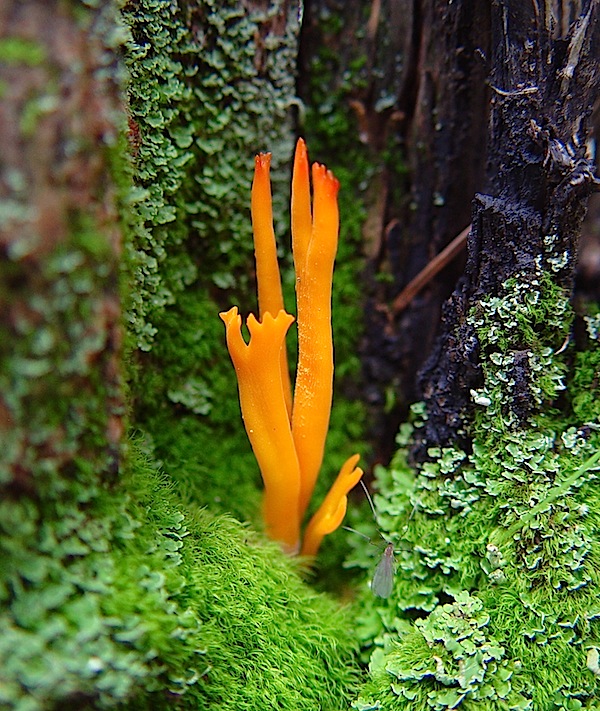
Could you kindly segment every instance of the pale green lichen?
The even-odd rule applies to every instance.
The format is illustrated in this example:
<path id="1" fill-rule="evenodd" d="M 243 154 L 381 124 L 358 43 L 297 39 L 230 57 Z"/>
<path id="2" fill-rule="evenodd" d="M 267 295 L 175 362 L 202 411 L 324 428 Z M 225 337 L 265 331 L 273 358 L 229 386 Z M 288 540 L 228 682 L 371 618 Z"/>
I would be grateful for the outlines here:
<path id="1" fill-rule="evenodd" d="M 145 0 L 134 5 L 124 4 L 124 18 L 131 33 L 125 57 L 131 76 L 129 84 L 130 137 L 138 189 L 134 209 L 139 219 L 128 248 L 133 281 L 127 315 L 138 347 L 148 351 L 156 334 L 156 322 L 167 304 L 174 303 L 179 292 L 198 278 L 198 264 L 202 265 L 200 277 L 205 289 L 248 289 L 248 265 L 252 256 L 248 198 L 253 153 L 269 149 L 275 154 L 273 181 L 281 183 L 284 178 L 281 167 L 291 155 L 292 141 L 289 106 L 294 94 L 293 75 L 289 69 L 293 60 L 298 26 L 290 12 L 283 35 L 267 34 L 263 66 L 257 71 L 262 50 L 256 38 L 265 24 L 283 8 L 276 3 L 266 12 L 248 12 L 238 3 L 205 3 L 179 7 L 177 3 L 160 0 Z"/>
<path id="2" fill-rule="evenodd" d="M 379 494 L 375 496 L 379 524 L 385 535 L 397 545 L 397 566 L 394 595 L 371 613 L 367 598 L 360 629 L 365 642 L 372 647 L 372 677 L 354 708 L 407 709 L 525 709 L 560 709 L 593 708 L 600 688 L 597 676 L 587 663 L 589 652 L 600 643 L 600 611 L 596 593 L 600 579 L 600 503 L 597 482 L 600 465 L 600 426 L 597 409 L 600 350 L 592 339 L 576 354 L 566 343 L 572 316 L 567 294 L 540 270 L 536 276 L 520 275 L 506 282 L 497 296 L 488 297 L 475 306 L 470 317 L 479 342 L 484 382 L 474 395 L 474 413 L 464 425 L 472 440 L 471 453 L 452 448 L 428 450 L 430 461 L 411 468 L 405 459 L 412 426 L 403 427 L 397 455 L 389 469 L 377 472 Z M 465 624 L 478 635 L 479 642 L 455 636 Z M 364 551 L 357 561 L 372 569 Z M 425 410 L 417 407 L 416 427 Z M 432 628 L 437 631 L 431 640 L 426 634 Z"/>
<path id="3" fill-rule="evenodd" d="M 401 646 L 374 660 L 371 669 L 373 675 L 391 677 L 395 696 L 414 709 L 431 709 L 474 708 L 491 699 L 496 699 L 508 709 L 528 709 L 528 700 L 512 687 L 511 679 L 522 664 L 505 660 L 506 651 L 496 640 L 487 636 L 488 614 L 484 612 L 482 601 L 462 591 L 453 603 L 438 606 L 428 617 L 415 622 L 414 626 L 407 630 Z M 374 708 L 373 703 L 360 701 L 353 702 L 352 708 L 361 711 Z M 424 700 L 424 688 L 428 692 Z"/>

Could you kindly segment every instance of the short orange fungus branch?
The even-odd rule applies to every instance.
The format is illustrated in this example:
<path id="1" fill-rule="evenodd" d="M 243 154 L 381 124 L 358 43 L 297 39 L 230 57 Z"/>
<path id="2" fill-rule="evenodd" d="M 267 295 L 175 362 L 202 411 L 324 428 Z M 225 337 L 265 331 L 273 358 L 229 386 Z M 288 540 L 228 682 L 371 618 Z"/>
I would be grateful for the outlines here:
<path id="1" fill-rule="evenodd" d="M 362 476 L 363 472 L 361 468 L 356 466 L 359 459 L 359 454 L 351 456 L 343 465 L 334 483 L 323 502 L 306 527 L 301 554 L 310 556 L 315 555 L 324 536 L 334 531 L 341 525 L 347 509 L 347 494 L 358 482 Z"/>
<path id="2" fill-rule="evenodd" d="M 294 319 L 284 311 L 273 224 L 270 178 L 270 154 L 256 155 L 251 207 L 254 237 L 260 321 L 250 314 L 247 321 L 251 341 L 246 344 L 241 333 L 241 319 L 236 306 L 220 315 L 225 324 L 228 349 L 236 371 L 243 420 L 265 484 L 264 515 L 268 535 L 281 542 L 287 552 L 297 552 L 300 546 L 300 528 L 322 463 L 332 401 L 333 377 L 333 347 L 331 317 L 331 290 L 339 227 L 337 196 L 339 184 L 331 172 L 319 164 L 312 165 L 313 205 L 311 210 L 308 155 L 304 141 L 299 139 L 295 153 L 291 205 L 292 245 L 295 266 L 298 321 L 298 368 L 292 404 L 284 337 Z M 362 470 L 356 466 L 360 456 L 354 454 L 343 466 L 332 488 L 307 526 L 302 551 L 306 555 L 315 555 L 324 536 L 338 528 L 346 512 L 347 494 L 362 476 Z"/>
<path id="3" fill-rule="evenodd" d="M 283 347 L 287 331 L 294 319 L 282 310 L 274 317 L 267 311 L 261 323 L 251 314 L 246 321 L 250 334 L 250 342 L 246 344 L 241 333 L 241 319 L 236 306 L 220 315 L 226 326 L 226 338 L 229 351 L 237 375 L 241 408 L 245 427 L 260 469 L 265 487 L 264 507 L 263 511 L 268 535 L 282 542 L 287 551 L 298 552 L 300 520 L 296 512 L 300 486 L 300 473 L 285 402 L 280 367 L 280 351 Z"/>

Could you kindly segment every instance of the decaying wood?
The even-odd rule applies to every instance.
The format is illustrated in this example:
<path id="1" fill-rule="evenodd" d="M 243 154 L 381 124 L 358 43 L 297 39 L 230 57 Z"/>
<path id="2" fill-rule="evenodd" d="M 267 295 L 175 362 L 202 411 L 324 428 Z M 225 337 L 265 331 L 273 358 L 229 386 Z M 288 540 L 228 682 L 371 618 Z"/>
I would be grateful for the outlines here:
<path id="1" fill-rule="evenodd" d="M 368 214 L 364 229 L 365 330 L 361 350 L 365 385 L 364 396 L 372 408 L 373 438 L 380 443 L 375 458 L 384 460 L 392 453 L 398 425 L 407 415 L 408 404 L 425 396 L 431 411 L 429 435 L 433 444 L 450 440 L 456 432 L 471 387 L 478 382 L 477 353 L 464 352 L 473 335 L 456 331 L 472 301 L 487 290 L 494 293 L 500 283 L 539 251 L 541 235 L 556 222 L 573 255 L 585 198 L 592 186 L 585 150 L 589 115 L 597 89 L 597 2 L 506 0 L 500 3 L 475 0 L 366 0 L 350 4 L 335 0 L 312 0 L 306 3 L 299 80 L 300 95 L 322 102 L 333 96 L 338 101 L 348 85 L 347 106 L 356 118 L 357 138 L 369 147 L 374 168 L 366 198 Z M 441 326 L 443 306 L 465 272 L 465 251 L 432 277 L 430 264 L 439 265 L 451 240 L 473 219 L 467 276 L 447 307 Z M 319 76 L 319 96 L 309 94 L 304 80 L 312 71 L 317 46 L 327 48 L 328 70 Z M 424 271 L 425 286 L 407 300 L 408 287 Z M 382 160 L 382 146 L 392 150 L 399 169 Z M 567 287 L 573 280 L 573 262 L 561 277 Z M 335 30 L 324 29 L 320 18 L 335 18 Z M 526 235 L 529 243 L 521 250 L 514 230 Z"/>
<path id="2" fill-rule="evenodd" d="M 466 319 L 471 307 L 482 297 L 500 294 L 501 285 L 510 277 L 533 274 L 536 261 L 544 252 L 544 238 L 552 234 L 556 251 L 568 256 L 563 268 L 552 273 L 555 282 L 567 289 L 572 289 L 579 236 L 589 194 L 597 188 L 592 160 L 587 151 L 591 113 L 600 83 L 600 34 L 597 1 L 544 3 L 515 0 L 492 5 L 492 97 L 485 190 L 475 196 L 468 247 L 468 260 L 464 279 L 444 309 L 444 331 L 422 376 L 421 383 L 429 414 L 416 455 L 425 456 L 425 448 L 457 441 L 469 406 L 470 390 L 480 384 L 476 335 Z"/>
<path id="3" fill-rule="evenodd" d="M 392 176 L 380 250 L 371 258 L 367 271 L 366 332 L 362 356 L 368 383 L 367 393 L 375 414 L 375 434 L 382 444 L 377 458 L 385 460 L 394 448 L 394 440 L 399 422 L 406 418 L 408 404 L 418 399 L 417 376 L 433 346 L 443 303 L 451 293 L 464 268 L 464 252 L 448 262 L 436 275 L 429 274 L 423 287 L 402 304 L 419 277 L 444 250 L 469 222 L 472 196 L 482 187 L 489 88 L 486 83 L 489 49 L 489 7 L 484 3 L 462 0 L 452 3 L 435 0 L 425 0 L 413 5 L 411 13 L 400 16 L 402 25 L 410 21 L 411 53 L 410 71 L 398 95 L 397 108 L 404 116 L 394 129 L 405 153 L 410 199 L 401 204 L 394 203 L 398 190 L 398 176 Z M 380 409 L 394 391 L 395 406 L 383 413 Z M 443 256 L 433 263 L 434 270 L 443 263 Z M 381 279 L 382 274 L 391 273 L 391 279 Z"/>

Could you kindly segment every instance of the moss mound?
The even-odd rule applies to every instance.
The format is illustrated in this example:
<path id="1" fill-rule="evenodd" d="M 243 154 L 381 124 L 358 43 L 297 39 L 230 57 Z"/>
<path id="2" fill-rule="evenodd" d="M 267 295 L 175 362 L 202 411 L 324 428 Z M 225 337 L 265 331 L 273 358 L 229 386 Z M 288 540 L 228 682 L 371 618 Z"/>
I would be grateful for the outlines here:
<path id="1" fill-rule="evenodd" d="M 376 502 L 382 531 L 397 546 L 394 594 L 384 602 L 366 598 L 359 631 L 371 653 L 371 677 L 353 709 L 536 709 L 595 709 L 600 688 L 600 609 L 597 592 L 600 581 L 600 495 L 597 482 L 600 469 L 600 425 L 597 406 L 600 359 L 597 317 L 585 317 L 589 339 L 580 353 L 563 346 L 572 318 L 567 295 L 541 273 L 536 285 L 525 279 L 509 280 L 500 295 L 481 302 L 471 313 L 481 350 L 484 385 L 472 394 L 474 411 L 471 423 L 472 451 L 429 449 L 429 460 L 413 468 L 406 463 L 411 426 L 404 427 L 397 455 L 389 470 L 379 470 Z M 525 390 L 506 375 L 515 358 L 523 359 L 531 377 Z M 373 570 L 368 548 L 358 541 L 357 563 Z"/>
<path id="2" fill-rule="evenodd" d="M 154 708 L 285 709 L 341 709 L 353 684 L 353 643 L 347 613 L 334 602 L 308 588 L 299 577 L 298 565 L 287 558 L 274 546 L 233 519 L 183 507 L 171 482 L 135 446 L 118 489 L 97 488 L 87 503 L 3 501 L 0 510 L 2 568 L 0 582 L 3 610 L 0 616 L 0 705 L 6 708 L 34 710 L 66 705 L 108 707 L 120 704 Z"/>

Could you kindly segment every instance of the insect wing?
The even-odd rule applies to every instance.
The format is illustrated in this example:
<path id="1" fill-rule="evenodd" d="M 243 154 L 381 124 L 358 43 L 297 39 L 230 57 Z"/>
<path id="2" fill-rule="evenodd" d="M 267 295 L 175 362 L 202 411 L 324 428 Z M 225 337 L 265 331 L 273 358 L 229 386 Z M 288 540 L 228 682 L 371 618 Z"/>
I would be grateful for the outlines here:
<path id="1" fill-rule="evenodd" d="M 385 599 L 391 595 L 393 588 L 394 566 L 394 549 L 392 544 L 388 544 L 379 563 L 376 568 L 372 579 L 371 588 L 374 595 Z"/>

